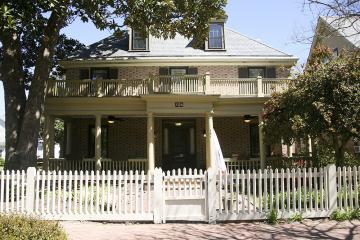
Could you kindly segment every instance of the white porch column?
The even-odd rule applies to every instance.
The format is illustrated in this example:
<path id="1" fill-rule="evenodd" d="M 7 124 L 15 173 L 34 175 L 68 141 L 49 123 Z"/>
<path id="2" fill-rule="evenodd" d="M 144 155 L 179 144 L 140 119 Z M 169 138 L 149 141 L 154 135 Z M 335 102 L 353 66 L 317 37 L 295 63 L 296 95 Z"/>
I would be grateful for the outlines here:
<path id="1" fill-rule="evenodd" d="M 310 136 L 308 138 L 308 145 L 307 143 L 308 147 L 308 153 L 311 158 L 312 154 L 312 140 Z"/>
<path id="2" fill-rule="evenodd" d="M 95 116 L 95 156 L 96 166 L 96 170 L 101 170 L 101 151 L 102 153 L 101 146 L 101 115 L 99 114 Z"/>
<path id="3" fill-rule="evenodd" d="M 49 166 L 49 159 L 54 157 L 54 124 L 55 120 L 54 116 L 49 115 L 45 115 L 44 123 L 44 127 L 43 146 L 43 168 L 44 170 L 48 170 Z"/>
<path id="4" fill-rule="evenodd" d="M 151 112 L 149 112 L 147 116 L 147 142 L 148 160 L 148 169 L 149 171 L 153 171 L 155 168 L 155 153 L 154 142 L 155 144 L 154 135 L 154 120 L 153 113 Z"/>
<path id="5" fill-rule="evenodd" d="M 264 135 L 263 132 L 263 123 L 262 112 L 258 114 L 259 132 L 259 148 L 260 154 L 259 152 L 260 158 L 260 165 L 261 169 L 265 169 L 266 162 L 265 155 Z"/>
<path id="6" fill-rule="evenodd" d="M 212 138 L 213 121 L 213 117 L 211 112 L 207 112 L 206 115 L 205 119 L 206 131 L 206 167 L 207 169 L 211 167 L 212 168 L 216 167 L 215 166 L 215 161 L 213 151 Z"/>
<path id="7" fill-rule="evenodd" d="M 295 141 L 293 144 L 289 145 L 288 146 L 288 157 L 293 157 L 293 153 L 295 152 Z"/>

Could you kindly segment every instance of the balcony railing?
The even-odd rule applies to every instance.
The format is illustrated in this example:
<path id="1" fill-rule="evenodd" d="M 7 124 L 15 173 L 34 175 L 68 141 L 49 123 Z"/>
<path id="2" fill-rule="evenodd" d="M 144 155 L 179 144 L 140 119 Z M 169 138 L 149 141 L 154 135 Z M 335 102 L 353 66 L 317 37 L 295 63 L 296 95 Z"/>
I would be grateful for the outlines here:
<path id="1" fill-rule="evenodd" d="M 210 78 L 210 75 L 201 76 L 199 75 L 185 75 L 183 76 L 154 76 L 147 79 L 125 79 L 95 80 L 51 80 L 49 83 L 48 96 L 53 97 L 127 97 L 144 95 L 149 94 L 217 94 L 227 96 L 254 97 L 267 97 L 276 92 L 280 92 L 288 88 L 288 79 L 281 79 L 249 78 L 245 79 L 235 78 Z"/>

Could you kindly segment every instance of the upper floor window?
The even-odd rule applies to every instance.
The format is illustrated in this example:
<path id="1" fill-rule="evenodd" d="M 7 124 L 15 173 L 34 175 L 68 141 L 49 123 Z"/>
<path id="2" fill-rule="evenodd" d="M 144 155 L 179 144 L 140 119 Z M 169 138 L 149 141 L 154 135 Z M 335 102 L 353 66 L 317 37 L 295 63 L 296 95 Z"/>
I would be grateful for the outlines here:
<path id="1" fill-rule="evenodd" d="M 261 77 L 265 77 L 265 70 L 267 69 L 260 67 L 256 67 L 258 68 L 248 68 L 248 77 L 251 78 L 256 78 L 260 76 Z"/>
<path id="2" fill-rule="evenodd" d="M 209 36 L 208 43 L 208 48 L 211 49 L 224 49 L 224 27 L 223 23 L 211 23 L 210 26 Z"/>
<path id="3" fill-rule="evenodd" d="M 147 39 L 143 37 L 139 31 L 132 30 L 132 49 L 135 50 L 147 50 Z"/>
<path id="4" fill-rule="evenodd" d="M 109 77 L 109 69 L 105 68 L 105 69 L 98 68 L 94 68 L 92 69 L 91 70 L 91 79 L 94 80 L 99 80 L 108 79 Z"/>

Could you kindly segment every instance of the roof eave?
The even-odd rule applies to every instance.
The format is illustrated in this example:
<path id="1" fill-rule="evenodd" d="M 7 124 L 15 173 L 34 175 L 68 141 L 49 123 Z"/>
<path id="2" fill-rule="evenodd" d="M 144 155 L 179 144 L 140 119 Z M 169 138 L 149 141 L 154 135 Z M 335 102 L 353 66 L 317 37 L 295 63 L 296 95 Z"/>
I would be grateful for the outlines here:
<path id="1" fill-rule="evenodd" d="M 231 57 L 225 56 L 223 57 L 137 57 L 136 59 L 128 57 L 117 58 L 87 59 L 81 59 L 65 60 L 60 62 L 60 65 L 65 68 L 67 68 L 97 66 L 101 67 L 106 66 L 151 66 L 149 65 L 166 66 L 180 64 L 205 65 L 229 65 L 233 64 L 240 65 L 258 65 L 262 64 L 271 65 L 269 64 L 291 66 L 297 64 L 298 58 L 291 56 L 284 56 L 286 57 L 278 56 L 245 56 Z"/>

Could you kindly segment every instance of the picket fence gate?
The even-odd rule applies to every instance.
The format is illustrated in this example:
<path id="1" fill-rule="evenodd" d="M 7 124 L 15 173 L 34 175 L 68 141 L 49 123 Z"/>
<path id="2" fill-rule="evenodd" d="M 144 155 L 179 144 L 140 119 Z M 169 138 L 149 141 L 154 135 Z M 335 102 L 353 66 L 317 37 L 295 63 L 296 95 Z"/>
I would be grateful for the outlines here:
<path id="1" fill-rule="evenodd" d="M 152 172 L 136 171 L 106 171 L 75 172 L 69 171 L 38 171 L 31 167 L 26 171 L 0 171 L 0 213 L 15 213 L 35 215 L 45 219 L 62 220 L 134 221 L 151 221 L 158 223 L 169 221 L 198 221 L 209 222 L 233 220 L 254 220 L 265 219 L 270 211 L 276 211 L 280 217 L 287 218 L 300 213 L 304 218 L 321 217 L 328 217 L 335 208 L 346 209 L 359 207 L 360 167 L 346 168 L 339 168 L 331 165 L 324 168 L 259 170 L 238 170 L 226 172 L 217 172 L 211 169 L 207 171 L 187 169 L 163 172 L 159 167 Z"/>

